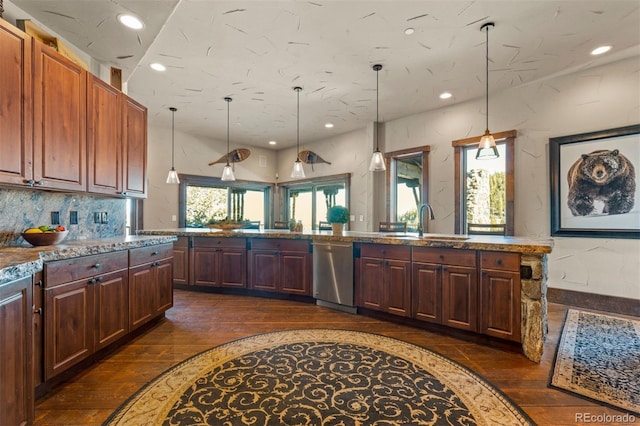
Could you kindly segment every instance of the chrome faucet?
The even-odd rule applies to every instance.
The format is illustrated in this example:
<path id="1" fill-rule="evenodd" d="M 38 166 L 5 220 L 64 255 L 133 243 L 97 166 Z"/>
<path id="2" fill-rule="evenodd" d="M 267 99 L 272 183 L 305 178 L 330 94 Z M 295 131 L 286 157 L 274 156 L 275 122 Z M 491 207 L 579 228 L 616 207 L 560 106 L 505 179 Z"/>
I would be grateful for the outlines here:
<path id="1" fill-rule="evenodd" d="M 423 216 L 423 211 L 426 207 L 427 208 L 429 213 L 429 217 L 430 221 L 435 219 L 434 213 L 432 207 L 428 204 L 424 203 L 419 206 L 419 210 L 418 214 L 419 222 L 418 233 L 419 237 L 422 237 L 424 233 Z"/>

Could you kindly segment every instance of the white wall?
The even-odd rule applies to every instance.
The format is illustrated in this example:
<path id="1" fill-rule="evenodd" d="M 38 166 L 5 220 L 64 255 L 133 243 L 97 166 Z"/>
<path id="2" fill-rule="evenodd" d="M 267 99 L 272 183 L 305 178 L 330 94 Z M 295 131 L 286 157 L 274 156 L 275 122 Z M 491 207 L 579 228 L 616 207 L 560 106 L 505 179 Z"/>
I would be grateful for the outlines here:
<path id="1" fill-rule="evenodd" d="M 640 123 L 640 57 L 635 57 L 611 64 L 542 81 L 490 95 L 490 107 L 489 127 L 494 133 L 514 129 L 519 133 L 515 142 L 515 233 L 519 236 L 547 238 L 550 234 L 550 208 L 548 138 L 594 131 Z M 454 232 L 454 159 L 451 141 L 482 134 L 485 126 L 484 98 L 392 121 L 386 124 L 386 150 L 390 151 L 422 145 L 430 145 L 430 202 L 435 210 L 436 220 L 432 222 L 432 232 L 449 233 Z M 549 286 L 563 289 L 640 299 L 640 240 L 577 238 L 555 238 L 555 247 L 549 258 Z"/>

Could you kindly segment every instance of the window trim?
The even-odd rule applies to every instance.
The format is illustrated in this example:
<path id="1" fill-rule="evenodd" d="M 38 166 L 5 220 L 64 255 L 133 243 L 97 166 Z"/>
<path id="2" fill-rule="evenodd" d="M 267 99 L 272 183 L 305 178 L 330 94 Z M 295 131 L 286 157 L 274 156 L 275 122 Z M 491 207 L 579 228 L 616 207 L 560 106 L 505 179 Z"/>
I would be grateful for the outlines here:
<path id="1" fill-rule="evenodd" d="M 301 179 L 284 182 L 277 185 L 278 189 L 277 190 L 280 195 L 280 214 L 281 218 L 280 220 L 288 222 L 289 220 L 289 206 L 288 204 L 290 191 L 298 188 L 312 186 L 314 187 L 324 185 L 333 181 L 340 180 L 344 180 L 345 188 L 345 207 L 350 210 L 350 187 L 351 173 L 344 173 L 333 175 Z M 317 220 L 312 226 L 316 226 Z"/>
<path id="2" fill-rule="evenodd" d="M 515 203 L 514 144 L 517 134 L 516 129 L 492 134 L 497 143 L 505 143 L 505 172 L 506 176 L 505 189 L 505 218 L 506 224 L 505 235 L 510 236 L 514 236 L 514 222 L 515 216 L 514 207 Z M 467 138 L 453 141 L 455 170 L 454 181 L 454 198 L 455 196 L 454 209 L 455 233 L 459 234 L 463 233 L 463 224 L 465 223 L 464 210 L 464 203 L 462 197 L 464 193 L 464 181 L 462 164 L 463 156 L 463 149 L 470 147 L 472 145 L 477 145 L 481 136 Z"/>
<path id="3" fill-rule="evenodd" d="M 215 187 L 240 188 L 244 188 L 252 190 L 263 190 L 265 193 L 265 213 L 264 224 L 270 223 L 273 216 L 273 194 L 274 184 L 262 182 L 241 180 L 231 181 L 223 181 L 217 177 L 183 174 L 179 174 L 180 181 L 178 199 L 179 217 L 179 227 L 186 228 L 186 205 L 187 185 Z"/>
<path id="4" fill-rule="evenodd" d="M 392 167 L 394 161 L 407 157 L 422 155 L 422 179 L 423 183 L 421 191 L 421 197 L 422 203 L 429 203 L 429 154 L 431 149 L 430 144 L 416 147 L 394 151 L 385 153 L 384 156 L 387 169 L 385 173 L 386 175 L 386 222 L 392 222 L 398 220 L 394 212 L 393 216 L 391 207 L 392 203 L 391 199 L 392 195 L 392 180 L 391 171 L 396 167 Z M 426 221 L 428 227 L 429 221 Z"/>

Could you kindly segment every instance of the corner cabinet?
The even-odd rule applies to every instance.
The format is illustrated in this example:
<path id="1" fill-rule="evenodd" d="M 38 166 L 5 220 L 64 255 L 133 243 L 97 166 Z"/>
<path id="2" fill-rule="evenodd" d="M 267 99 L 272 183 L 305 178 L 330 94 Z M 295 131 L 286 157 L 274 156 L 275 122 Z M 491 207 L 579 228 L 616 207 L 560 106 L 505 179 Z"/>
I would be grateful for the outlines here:
<path id="1" fill-rule="evenodd" d="M 123 190 L 122 190 L 124 196 L 131 197 L 145 198 L 147 194 L 147 109 L 142 105 L 123 94 L 122 124 L 123 140 L 123 165 L 122 170 Z"/>
<path id="2" fill-rule="evenodd" d="M 0 127 L 0 183 L 24 186 L 27 181 L 33 180 L 33 126 L 32 63 L 32 38 L 0 18 L 0 50 L 2 57 L 0 64 L 0 108 L 2 119 Z"/>
<path id="3" fill-rule="evenodd" d="M 0 285 L 0 342 L 2 342 L 2 355 L 0 359 L 0 420 L 2 424 L 15 425 L 29 424 L 34 415 L 34 388 L 32 374 L 32 278 L 30 276 Z"/>
<path id="4" fill-rule="evenodd" d="M 249 261 L 249 289 L 305 296 L 312 296 L 312 259 L 311 244 L 309 240 L 271 239 L 263 239 L 255 238 L 250 240 Z"/>
<path id="5" fill-rule="evenodd" d="M 177 285 L 190 285 L 190 270 L 192 269 L 190 266 L 190 247 L 192 243 L 191 238 L 182 236 L 177 238 L 177 240 L 173 245 L 173 283 Z"/>
<path id="6" fill-rule="evenodd" d="M 411 247 L 379 244 L 363 244 L 359 246 L 360 252 L 359 267 L 356 294 L 356 304 L 365 308 L 408 317 L 411 313 Z"/>
<path id="7" fill-rule="evenodd" d="M 137 248 L 129 250 L 129 330 L 133 330 L 162 314 L 173 305 L 173 243 Z"/>

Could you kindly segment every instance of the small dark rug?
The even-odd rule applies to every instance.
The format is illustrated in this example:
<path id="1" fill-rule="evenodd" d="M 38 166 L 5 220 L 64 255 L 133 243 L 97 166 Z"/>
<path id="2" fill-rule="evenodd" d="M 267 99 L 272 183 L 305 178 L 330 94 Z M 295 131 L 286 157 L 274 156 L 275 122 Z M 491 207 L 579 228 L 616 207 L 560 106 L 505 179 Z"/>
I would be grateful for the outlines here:
<path id="1" fill-rule="evenodd" d="M 551 378 L 551 386 L 627 411 L 640 414 L 640 320 L 636 320 L 570 309 L 567 314 L 558 346 Z"/>
<path id="2" fill-rule="evenodd" d="M 104 424 L 109 425 L 367 425 L 530 425 L 535 423 L 501 392 L 474 373 L 457 363 L 428 350 L 402 341 L 373 334 L 342 330 L 314 329 L 286 331 L 256 335 L 216 347 L 193 357 L 172 368 L 141 389 L 119 408 Z"/>

